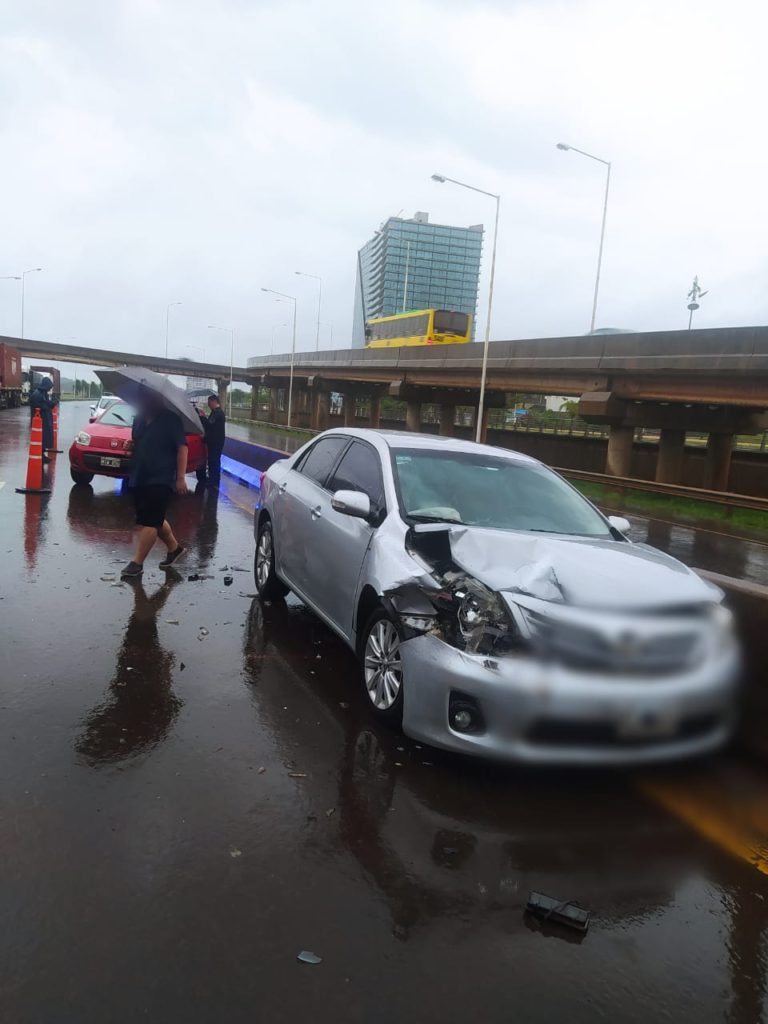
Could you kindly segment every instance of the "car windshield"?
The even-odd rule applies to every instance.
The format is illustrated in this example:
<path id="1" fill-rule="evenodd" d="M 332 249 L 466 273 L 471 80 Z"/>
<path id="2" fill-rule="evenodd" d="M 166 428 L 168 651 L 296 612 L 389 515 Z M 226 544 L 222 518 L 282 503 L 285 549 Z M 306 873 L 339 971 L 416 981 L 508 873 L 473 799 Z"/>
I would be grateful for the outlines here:
<path id="1" fill-rule="evenodd" d="M 402 513 L 409 519 L 419 522 L 450 522 L 496 529 L 598 537 L 612 536 L 607 523 L 584 498 L 554 473 L 542 466 L 484 454 L 416 449 L 397 449 L 393 460 Z"/>
<path id="2" fill-rule="evenodd" d="M 116 403 L 108 408 L 98 422 L 102 425 L 110 426 L 131 427 L 135 414 L 133 409 L 129 406 L 123 403 Z"/>

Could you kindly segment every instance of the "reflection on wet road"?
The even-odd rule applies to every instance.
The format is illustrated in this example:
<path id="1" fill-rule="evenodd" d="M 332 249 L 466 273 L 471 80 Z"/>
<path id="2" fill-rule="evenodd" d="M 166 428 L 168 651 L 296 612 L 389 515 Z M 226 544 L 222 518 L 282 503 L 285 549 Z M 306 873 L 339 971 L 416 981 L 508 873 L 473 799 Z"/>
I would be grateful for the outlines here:
<path id="1" fill-rule="evenodd" d="M 742 787 L 746 769 L 734 760 L 644 776 L 524 771 L 447 756 L 380 728 L 364 711 L 353 656 L 295 600 L 263 606 L 253 596 L 251 494 L 227 481 L 220 497 L 207 491 L 173 503 L 172 521 L 191 551 L 173 578 L 156 569 L 156 552 L 141 584 L 121 584 L 117 576 L 130 544 L 133 509 L 114 482 L 96 480 L 93 489 L 74 488 L 60 456 L 50 497 L 37 502 L 12 493 L 23 467 L 22 414 L 0 415 L 0 500 L 4 571 L 0 585 L 0 866 L 0 1020 L 26 1022 L 244 1021 L 627 1021 L 670 1020 L 753 1022 L 765 1015 L 768 962 L 768 878 L 715 836 L 706 836 L 669 797 L 675 784 L 690 807 L 710 795 L 710 815 L 721 788 Z M 595 916 L 585 938 L 523 916 L 529 888 L 583 903 Z M 62 437 L 71 436 L 88 414 L 83 404 L 62 409 Z M 295 962 L 302 948 L 324 957 L 316 968 Z"/>

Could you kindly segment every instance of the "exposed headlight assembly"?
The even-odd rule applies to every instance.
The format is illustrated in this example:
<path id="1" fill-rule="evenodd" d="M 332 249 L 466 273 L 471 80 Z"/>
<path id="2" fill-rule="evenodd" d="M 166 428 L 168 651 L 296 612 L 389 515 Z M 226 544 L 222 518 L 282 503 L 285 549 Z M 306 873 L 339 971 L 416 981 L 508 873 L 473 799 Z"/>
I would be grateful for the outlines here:
<path id="1" fill-rule="evenodd" d="M 89 446 L 91 443 L 91 435 L 84 431 L 80 431 L 75 438 L 75 442 L 83 446 Z"/>
<path id="2" fill-rule="evenodd" d="M 465 574 L 456 573 L 450 578 L 444 578 L 444 586 L 436 587 L 415 583 L 407 584 L 391 592 L 388 596 L 406 638 L 429 632 L 455 647 L 476 654 L 501 654 L 523 646 L 523 640 L 499 595 Z"/>

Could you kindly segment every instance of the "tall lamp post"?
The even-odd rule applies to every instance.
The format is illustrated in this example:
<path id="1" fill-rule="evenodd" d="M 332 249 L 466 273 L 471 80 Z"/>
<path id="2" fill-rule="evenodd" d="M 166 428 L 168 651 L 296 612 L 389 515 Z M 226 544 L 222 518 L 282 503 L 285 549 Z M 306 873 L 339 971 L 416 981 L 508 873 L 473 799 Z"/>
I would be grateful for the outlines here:
<path id="1" fill-rule="evenodd" d="M 557 143 L 557 149 L 564 151 L 572 151 L 604 165 L 606 169 L 606 176 L 600 239 L 591 319 L 590 332 L 595 331 L 596 316 L 604 241 L 607 215 L 611 168 L 611 163 L 601 158 L 565 143 Z"/>
<path id="2" fill-rule="evenodd" d="M 172 302 L 167 305 L 166 316 L 165 346 L 165 357 L 168 358 L 169 344 L 169 320 L 170 310 L 173 306 L 177 306 L 183 304 L 180 302 Z"/>
<path id="3" fill-rule="evenodd" d="M 224 332 L 230 334 L 231 344 L 230 373 L 230 377 L 228 393 L 228 414 L 231 420 L 232 412 L 232 395 L 233 375 L 234 353 L 234 329 L 212 325 L 208 325 L 208 329 L 212 329 Z"/>
<path id="4" fill-rule="evenodd" d="M 318 281 L 319 288 L 318 293 L 317 319 L 316 324 L 316 351 L 319 351 L 320 328 L 321 320 L 320 322 L 322 299 L 322 278 L 316 275 L 305 273 L 306 272 L 295 271 L 295 275 L 308 277 Z"/>
<path id="5" fill-rule="evenodd" d="M 333 327 L 332 323 L 328 322 L 321 322 L 321 326 L 325 326 L 329 331 L 329 348 L 332 349 L 333 347 Z"/>
<path id="6" fill-rule="evenodd" d="M 293 383 L 296 339 L 297 298 L 269 288 L 262 287 L 260 291 L 275 295 L 285 300 L 291 301 L 293 305 L 292 336 L 292 344 L 290 364 L 289 385 L 287 416 L 287 429 L 291 427 Z"/>
<path id="7" fill-rule="evenodd" d="M 271 330 L 270 357 L 274 355 L 274 346 L 275 334 L 276 330 L 286 327 L 290 326 L 289 322 L 285 322 L 273 326 Z"/>
<path id="8" fill-rule="evenodd" d="M 487 191 L 440 174 L 432 174 L 432 180 L 441 183 L 449 182 L 493 198 L 496 204 L 490 277 L 487 316 L 484 342 L 480 391 L 475 439 L 477 443 L 481 441 L 485 401 L 485 396 L 493 298 L 495 277 L 497 242 L 500 207 L 500 195 Z"/>
<path id="9" fill-rule="evenodd" d="M 39 267 L 33 268 L 24 271 L 21 276 L 22 285 L 21 294 L 21 339 L 23 340 L 25 336 L 24 331 L 25 305 L 25 279 L 28 274 L 35 272 L 40 272 L 44 268 Z"/>

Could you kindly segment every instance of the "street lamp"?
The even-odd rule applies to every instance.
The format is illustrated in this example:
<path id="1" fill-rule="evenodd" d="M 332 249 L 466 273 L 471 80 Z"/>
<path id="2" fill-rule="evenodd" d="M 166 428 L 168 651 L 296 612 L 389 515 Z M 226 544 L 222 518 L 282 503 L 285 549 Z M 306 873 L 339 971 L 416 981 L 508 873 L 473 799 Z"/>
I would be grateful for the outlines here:
<path id="1" fill-rule="evenodd" d="M 285 322 L 280 324 L 274 325 L 271 330 L 270 356 L 274 356 L 274 344 L 275 334 L 276 330 L 281 328 L 290 326 L 289 322 Z"/>
<path id="2" fill-rule="evenodd" d="M 332 323 L 326 322 L 321 322 L 321 326 L 325 326 L 329 331 L 329 348 L 332 349 L 333 347 L 333 327 Z"/>
<path id="3" fill-rule="evenodd" d="M 26 275 L 35 272 L 43 271 L 41 267 L 29 269 L 23 272 L 21 276 L 22 285 L 21 304 L 21 339 L 24 340 L 24 326 L 25 304 L 25 279 Z"/>
<path id="4" fill-rule="evenodd" d="M 296 338 L 297 298 L 269 288 L 261 287 L 261 291 L 275 295 L 285 300 L 293 302 L 292 340 L 292 344 L 290 364 L 289 385 L 287 416 L 287 426 L 289 430 L 291 426 L 292 399 Z"/>
<path id="5" fill-rule="evenodd" d="M 169 336 L 169 318 L 170 310 L 173 306 L 177 306 L 183 304 L 180 302 L 173 302 L 168 304 L 166 312 L 166 322 L 165 345 L 165 355 L 166 359 L 168 358 Z"/>
<path id="6" fill-rule="evenodd" d="M 320 323 L 322 296 L 322 278 L 316 275 L 305 273 L 306 272 L 295 271 L 296 276 L 303 276 L 315 279 L 319 284 L 317 315 L 316 338 L 316 351 L 319 351 Z"/>
<path id="7" fill-rule="evenodd" d="M 562 151 L 572 151 L 604 165 L 607 168 L 601 229 L 594 294 L 593 301 L 590 332 L 595 331 L 596 315 L 604 240 L 607 214 L 611 169 L 611 163 L 603 159 L 564 143 L 556 143 L 557 148 Z"/>
<path id="8" fill-rule="evenodd" d="M 449 182 L 493 198 L 496 205 L 488 301 L 488 306 L 483 353 L 479 402 L 475 437 L 476 443 L 481 441 L 485 399 L 486 382 L 491 323 L 496 261 L 497 241 L 500 206 L 500 195 L 479 188 L 456 180 L 443 175 L 433 174 L 431 179 L 439 183 Z"/>
<path id="9" fill-rule="evenodd" d="M 228 414 L 231 420 L 232 412 L 232 395 L 233 375 L 234 353 L 234 329 L 222 327 L 214 325 L 208 325 L 208 329 L 218 330 L 230 334 L 231 342 L 230 377 L 228 393 Z"/>

